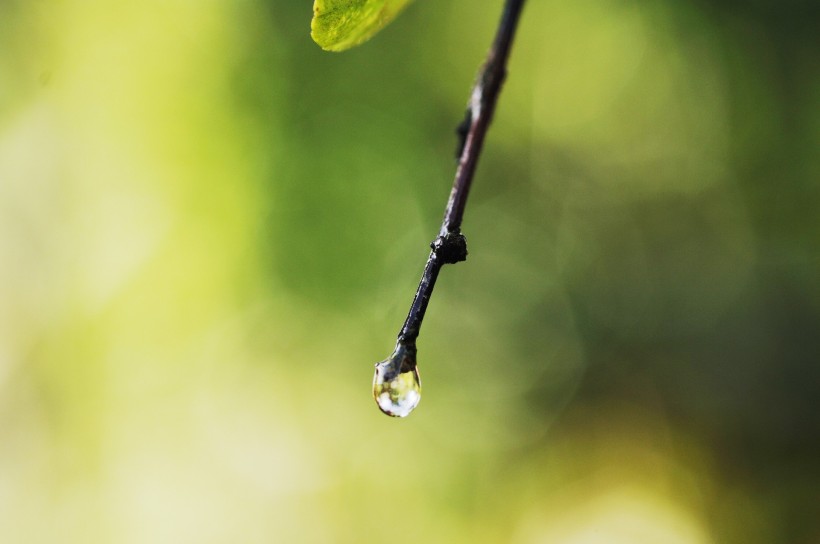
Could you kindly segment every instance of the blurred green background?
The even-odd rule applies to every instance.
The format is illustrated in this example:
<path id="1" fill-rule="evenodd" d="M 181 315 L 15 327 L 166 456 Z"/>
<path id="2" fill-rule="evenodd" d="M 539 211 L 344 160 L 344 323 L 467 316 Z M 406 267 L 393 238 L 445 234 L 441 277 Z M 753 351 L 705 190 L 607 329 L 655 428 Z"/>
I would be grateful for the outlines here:
<path id="1" fill-rule="evenodd" d="M 371 42 L 343 54 L 324 53 L 308 38 L 312 2 L 147 0 L 142 2 L 0 0 L 0 543 L 547 543 L 592 544 L 820 543 L 820 7 L 815 1 L 531 1 L 525 9 L 507 80 L 473 188 L 464 226 L 471 258 L 442 273 L 418 344 L 424 395 L 419 409 L 405 421 L 383 417 L 369 395 L 373 364 L 390 354 L 442 215 L 454 171 L 455 126 L 461 120 L 470 86 L 494 33 L 501 2 L 419 0 Z"/>

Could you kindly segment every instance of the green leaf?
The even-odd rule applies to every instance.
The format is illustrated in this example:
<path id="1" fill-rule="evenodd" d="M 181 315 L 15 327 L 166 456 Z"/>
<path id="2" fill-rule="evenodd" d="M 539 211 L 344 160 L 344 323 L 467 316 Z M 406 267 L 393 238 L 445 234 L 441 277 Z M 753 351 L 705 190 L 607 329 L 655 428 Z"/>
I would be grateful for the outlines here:
<path id="1" fill-rule="evenodd" d="M 396 17 L 399 13 L 411 0 L 314 0 L 314 14 L 311 24 L 311 35 L 314 41 L 325 50 L 332 51 L 342 51 L 362 43 L 370 38 Z"/>

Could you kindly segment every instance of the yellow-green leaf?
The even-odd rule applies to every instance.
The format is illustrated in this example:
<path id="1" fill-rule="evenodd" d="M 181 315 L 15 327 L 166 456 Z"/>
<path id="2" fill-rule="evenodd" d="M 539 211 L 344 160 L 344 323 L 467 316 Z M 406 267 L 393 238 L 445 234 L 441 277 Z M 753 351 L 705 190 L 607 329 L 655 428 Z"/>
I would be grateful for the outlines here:
<path id="1" fill-rule="evenodd" d="M 314 14 L 311 24 L 311 35 L 314 41 L 325 50 L 334 51 L 341 51 L 360 44 L 373 36 L 382 28 L 394 19 L 399 13 L 411 0 L 314 0 Z"/>

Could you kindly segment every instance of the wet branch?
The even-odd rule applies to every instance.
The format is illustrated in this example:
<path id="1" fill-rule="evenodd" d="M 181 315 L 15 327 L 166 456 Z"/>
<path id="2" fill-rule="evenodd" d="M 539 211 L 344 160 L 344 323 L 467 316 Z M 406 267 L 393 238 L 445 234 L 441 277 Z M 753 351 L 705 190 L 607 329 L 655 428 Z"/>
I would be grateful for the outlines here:
<path id="1" fill-rule="evenodd" d="M 502 84 L 505 78 L 507 61 L 517 25 L 525 0 L 506 0 L 496 37 L 473 87 L 464 121 L 458 130 L 461 139 L 458 163 L 453 186 L 439 234 L 431 244 L 431 250 L 419 285 L 406 320 L 398 336 L 398 343 L 415 350 L 415 342 L 438 275 L 443 265 L 455 263 L 466 260 L 467 254 L 466 240 L 460 229 L 469 192 L 486 133 L 490 124 Z"/>

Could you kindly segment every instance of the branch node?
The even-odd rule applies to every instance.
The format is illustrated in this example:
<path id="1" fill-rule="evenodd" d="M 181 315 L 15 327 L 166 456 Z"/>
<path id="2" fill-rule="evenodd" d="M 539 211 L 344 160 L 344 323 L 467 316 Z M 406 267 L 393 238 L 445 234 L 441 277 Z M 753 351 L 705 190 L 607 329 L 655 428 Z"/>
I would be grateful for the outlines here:
<path id="1" fill-rule="evenodd" d="M 465 112 L 465 117 L 457 127 L 456 132 L 458 140 L 455 156 L 455 158 L 458 162 L 463 154 L 469 129 L 473 122 L 472 113 L 472 109 L 468 107 Z"/>
<path id="2" fill-rule="evenodd" d="M 437 258 L 441 260 L 443 264 L 454 264 L 458 262 L 465 261 L 468 255 L 466 238 L 458 229 L 438 236 L 430 245 L 430 246 Z"/>

